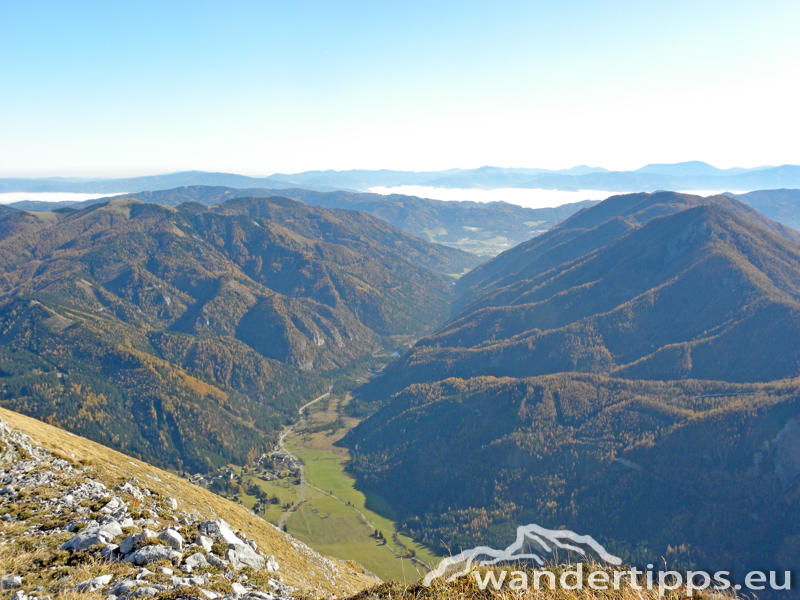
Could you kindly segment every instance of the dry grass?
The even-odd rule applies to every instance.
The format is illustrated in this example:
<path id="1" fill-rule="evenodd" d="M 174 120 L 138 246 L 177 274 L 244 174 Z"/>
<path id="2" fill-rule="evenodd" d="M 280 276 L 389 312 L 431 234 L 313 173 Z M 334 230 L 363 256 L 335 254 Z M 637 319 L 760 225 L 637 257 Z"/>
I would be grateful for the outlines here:
<path id="1" fill-rule="evenodd" d="M 145 486 L 162 496 L 174 498 L 178 501 L 178 509 L 194 513 L 203 519 L 223 519 L 255 541 L 265 553 L 275 555 L 280 565 L 280 574 L 284 583 L 321 595 L 341 595 L 352 594 L 380 582 L 357 564 L 333 559 L 329 561 L 322 559 L 294 539 L 240 506 L 167 472 L 125 455 L 32 418 L 0 408 L 0 417 L 27 434 L 45 448 L 76 461 L 93 466 L 98 471 L 96 479 L 111 487 L 135 477 Z M 0 568 L 6 572 L 11 572 L 4 562 L 18 559 L 7 554 L 0 556 Z M 36 560 L 32 554 L 25 560 Z"/>
<path id="2" fill-rule="evenodd" d="M 75 556 L 70 561 L 68 552 L 59 550 L 58 546 L 69 538 L 69 533 L 43 538 L 21 536 L 13 542 L 0 546 L 0 576 L 11 575 L 22 575 L 24 579 L 24 589 L 31 590 L 40 586 L 46 589 L 53 599 L 101 599 L 108 595 L 101 592 L 81 593 L 69 589 L 75 584 L 100 575 L 110 573 L 115 575 L 115 580 L 120 580 L 130 574 L 131 566 L 126 563 L 116 563 L 100 562 L 88 555 L 83 554 Z M 7 535 L 15 532 L 7 526 L 2 529 Z M 11 596 L 10 592 L 5 592 L 4 596 Z"/>
<path id="3" fill-rule="evenodd" d="M 478 573 L 483 580 L 488 570 L 483 568 L 450 582 L 440 579 L 433 582 L 429 588 L 417 583 L 406 586 L 396 582 L 388 582 L 374 588 L 365 590 L 347 599 L 350 600 L 663 600 L 682 600 L 689 597 L 686 589 L 664 590 L 662 595 L 657 585 L 648 590 L 644 581 L 639 582 L 640 589 L 635 589 L 630 583 L 627 577 L 621 578 L 622 585 L 618 589 L 594 590 L 587 586 L 578 590 L 562 589 L 558 586 L 552 590 L 546 585 L 546 579 L 542 579 L 542 589 L 532 589 L 534 579 L 532 571 L 517 567 L 510 570 L 520 570 L 526 572 L 531 589 L 521 590 L 513 590 L 506 584 L 496 591 L 491 585 L 482 590 L 473 574 Z M 692 598 L 701 599 L 733 600 L 737 598 L 736 594 L 711 590 L 709 591 L 694 591 Z M 588 565 L 584 582 L 589 573 L 597 571 L 608 572 L 613 582 L 613 571 L 598 565 Z M 558 579 L 562 571 L 559 567 L 550 567 Z"/>

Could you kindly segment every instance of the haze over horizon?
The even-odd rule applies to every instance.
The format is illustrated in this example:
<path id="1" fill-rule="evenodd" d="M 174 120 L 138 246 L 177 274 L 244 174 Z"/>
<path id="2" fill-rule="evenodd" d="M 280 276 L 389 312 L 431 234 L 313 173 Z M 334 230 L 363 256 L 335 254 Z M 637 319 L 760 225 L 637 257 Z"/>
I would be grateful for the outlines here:
<path id="1" fill-rule="evenodd" d="M 794 109 L 800 102 L 800 39 L 795 35 L 800 6 L 788 1 L 769 2 L 769 9 L 744 2 L 651 5 L 629 2 L 602 4 L 580 1 L 552 6 L 507 1 L 491 5 L 410 2 L 396 5 L 238 3 L 221 11 L 208 4 L 142 2 L 133 5 L 87 2 L 80 11 L 65 3 L 7 5 L 0 25 L 1 103 L 0 177 L 118 177 L 197 170 L 264 175 L 330 169 L 436 170 L 514 164 L 556 169 L 579 163 L 626 171 L 650 163 L 671 163 L 699 157 L 718 167 L 800 164 L 800 149 L 793 142 L 800 132 Z"/>
<path id="2" fill-rule="evenodd" d="M 523 165 L 519 164 L 497 165 L 484 164 L 474 167 L 451 166 L 440 169 L 396 169 L 389 166 L 370 168 L 363 168 L 356 166 L 341 168 L 327 168 L 309 169 L 293 172 L 283 171 L 247 172 L 239 170 L 230 171 L 230 174 L 256 178 L 264 178 L 279 177 L 283 175 L 295 175 L 312 172 L 329 173 L 343 173 L 354 171 L 374 172 L 383 171 L 413 172 L 440 171 L 464 171 L 478 169 L 524 169 L 557 172 L 583 168 L 602 171 L 634 172 L 654 165 L 663 166 L 669 166 L 696 163 L 708 166 L 715 169 L 731 171 L 742 170 L 759 170 L 783 165 L 743 165 L 739 164 L 723 167 L 719 167 L 706 161 L 689 159 L 667 163 L 648 162 L 628 169 L 610 169 L 602 165 L 573 164 L 550 167 L 542 167 L 538 165 Z M 68 179 L 78 181 L 96 181 L 134 177 L 144 177 L 173 175 L 179 173 L 194 172 L 221 173 L 225 171 L 218 171 L 192 168 L 188 169 L 135 172 L 128 175 L 115 176 L 111 175 L 106 176 L 87 174 L 80 176 L 58 173 L 42 175 L 3 175 L 0 169 L 0 178 L 39 179 Z"/>

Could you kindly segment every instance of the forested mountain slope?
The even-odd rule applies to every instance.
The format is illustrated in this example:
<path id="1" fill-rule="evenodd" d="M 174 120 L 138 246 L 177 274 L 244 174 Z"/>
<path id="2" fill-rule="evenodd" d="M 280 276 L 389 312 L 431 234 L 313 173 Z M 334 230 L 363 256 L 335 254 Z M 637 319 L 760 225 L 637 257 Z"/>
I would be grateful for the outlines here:
<path id="1" fill-rule="evenodd" d="M 712 204 L 721 207 L 778 235 L 800 243 L 800 233 L 768 219 L 749 206 L 723 195 L 705 197 L 673 192 L 657 192 L 613 196 L 598 204 L 584 209 L 565 220 L 542 235 L 518 246 L 478 267 L 459 280 L 456 288 L 462 295 L 458 307 L 466 305 L 485 288 L 502 286 L 506 278 L 523 277 L 545 272 L 554 266 L 589 253 L 623 236 L 654 218 L 675 213 L 690 207 Z"/>
<path id="2" fill-rule="evenodd" d="M 517 526 L 533 523 L 552 529 L 563 528 L 595 537 L 607 550 L 633 564 L 664 563 L 669 569 L 731 570 L 740 581 L 748 570 L 792 569 L 800 559 L 800 425 L 800 385 L 797 380 L 760 384 L 731 384 L 690 380 L 677 382 L 633 381 L 594 375 L 560 374 L 524 379 L 480 377 L 409 386 L 345 439 L 356 451 L 351 470 L 370 492 L 389 500 L 405 530 L 438 548 L 505 547 L 514 540 Z"/>
<path id="3" fill-rule="evenodd" d="M 372 386 L 384 393 L 395 392 L 412 383 L 482 375 L 524 377 L 562 372 L 592 372 L 636 379 L 704 379 L 730 381 L 768 381 L 800 376 L 800 245 L 761 228 L 716 205 L 704 205 L 654 219 L 606 245 L 538 274 L 536 260 L 496 285 L 484 287 L 458 317 L 419 343 Z"/>
<path id="4" fill-rule="evenodd" d="M 470 254 L 424 242 L 362 213 L 310 207 L 288 199 L 240 199 L 209 209 L 193 203 L 169 208 L 122 198 L 76 211 L 34 212 L 16 211 L 0 218 L 0 394 L 4 405 L 41 417 L 105 443 L 163 464 L 198 469 L 233 461 L 242 462 L 268 445 L 278 427 L 295 413 L 297 406 L 327 389 L 332 373 L 371 353 L 392 336 L 419 335 L 444 320 L 452 287 L 441 273 L 465 270 L 477 260 Z"/>
<path id="5" fill-rule="evenodd" d="M 800 355 L 800 247 L 797 233 L 770 221 L 734 200 L 663 193 L 618 196 L 577 214 L 552 230 L 478 267 L 458 283 L 463 294 L 452 320 L 424 339 L 360 391 L 352 410 L 371 415 L 345 439 L 355 456 L 351 469 L 363 486 L 389 501 L 408 530 L 440 548 L 505 547 L 517 526 L 532 523 L 600 537 L 605 547 L 641 565 L 666 558 L 670 567 L 742 570 L 792 565 L 800 558 L 800 531 L 792 525 L 800 514 Z"/>

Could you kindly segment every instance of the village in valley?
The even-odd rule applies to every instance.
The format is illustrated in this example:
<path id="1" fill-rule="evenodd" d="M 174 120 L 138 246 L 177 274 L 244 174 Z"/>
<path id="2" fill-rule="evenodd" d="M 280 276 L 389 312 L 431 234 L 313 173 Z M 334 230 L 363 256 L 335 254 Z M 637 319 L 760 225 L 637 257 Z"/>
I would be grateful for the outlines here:
<path id="1" fill-rule="evenodd" d="M 241 467 L 227 466 L 212 474 L 194 474 L 185 476 L 191 483 L 208 489 L 220 495 L 244 504 L 259 516 L 271 521 L 267 516 L 271 507 L 284 512 L 292 506 L 293 500 L 284 493 L 270 493 L 258 482 L 268 483 L 283 490 L 294 493 L 294 489 L 298 487 L 302 464 L 286 450 L 277 448 L 270 452 L 262 454 L 253 465 Z"/>

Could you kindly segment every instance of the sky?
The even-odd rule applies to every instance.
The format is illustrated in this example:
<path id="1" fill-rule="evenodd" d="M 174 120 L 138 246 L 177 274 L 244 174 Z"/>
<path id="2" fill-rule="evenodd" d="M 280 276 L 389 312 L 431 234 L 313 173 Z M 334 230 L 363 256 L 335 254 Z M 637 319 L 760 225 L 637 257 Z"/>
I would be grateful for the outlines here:
<path id="1" fill-rule="evenodd" d="M 565 168 L 580 164 L 623 170 L 655 162 L 703 160 L 721 168 L 800 163 L 800 34 L 800 1 L 547 2 L 413 2 L 269 2 L 147 2 L 16 2 L 0 0 L 0 177 L 78 176 L 105 177 L 144 175 L 196 169 L 260 176 L 316 169 L 371 169 L 430 170 L 484 166 Z"/>

